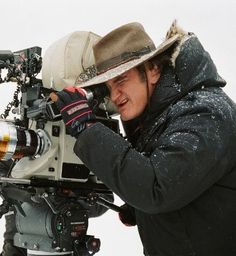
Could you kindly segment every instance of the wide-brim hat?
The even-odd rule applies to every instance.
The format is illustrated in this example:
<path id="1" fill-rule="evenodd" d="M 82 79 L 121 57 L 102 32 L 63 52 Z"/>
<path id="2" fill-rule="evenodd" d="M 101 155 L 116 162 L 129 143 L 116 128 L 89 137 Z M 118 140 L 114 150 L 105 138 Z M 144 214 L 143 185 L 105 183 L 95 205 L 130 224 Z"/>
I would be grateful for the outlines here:
<path id="1" fill-rule="evenodd" d="M 152 58 L 157 55 L 162 53 L 172 46 L 179 38 L 178 33 L 165 40 L 157 47 L 149 36 L 145 31 L 143 27 L 140 23 L 134 22 L 122 26 L 112 31 L 102 38 L 94 45 L 93 50 L 95 61 L 95 65 L 90 67 L 85 73 L 81 73 L 76 81 L 76 85 L 83 87 L 91 86 L 91 85 L 103 83 L 113 78 L 118 76 L 127 71 Z"/>

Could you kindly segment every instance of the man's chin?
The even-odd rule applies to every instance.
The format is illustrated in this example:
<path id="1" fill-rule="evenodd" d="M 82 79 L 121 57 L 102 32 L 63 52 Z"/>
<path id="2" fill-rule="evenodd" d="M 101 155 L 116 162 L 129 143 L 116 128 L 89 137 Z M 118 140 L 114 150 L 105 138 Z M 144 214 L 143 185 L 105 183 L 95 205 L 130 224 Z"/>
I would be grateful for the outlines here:
<path id="1" fill-rule="evenodd" d="M 120 114 L 120 119 L 123 121 L 128 121 L 132 119 L 130 118 L 125 115 Z"/>
<path id="2" fill-rule="evenodd" d="M 120 119 L 123 121 L 129 121 L 135 118 L 137 116 L 124 114 L 121 113 L 120 115 Z"/>

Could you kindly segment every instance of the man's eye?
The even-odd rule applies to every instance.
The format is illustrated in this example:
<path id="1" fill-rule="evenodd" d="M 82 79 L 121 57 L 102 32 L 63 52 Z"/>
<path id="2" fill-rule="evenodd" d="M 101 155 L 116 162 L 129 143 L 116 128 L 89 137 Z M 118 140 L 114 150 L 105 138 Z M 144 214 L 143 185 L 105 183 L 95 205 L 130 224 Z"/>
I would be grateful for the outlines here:
<path id="1" fill-rule="evenodd" d="M 127 77 L 124 77 L 120 80 L 119 80 L 117 84 L 122 84 L 127 81 Z"/>

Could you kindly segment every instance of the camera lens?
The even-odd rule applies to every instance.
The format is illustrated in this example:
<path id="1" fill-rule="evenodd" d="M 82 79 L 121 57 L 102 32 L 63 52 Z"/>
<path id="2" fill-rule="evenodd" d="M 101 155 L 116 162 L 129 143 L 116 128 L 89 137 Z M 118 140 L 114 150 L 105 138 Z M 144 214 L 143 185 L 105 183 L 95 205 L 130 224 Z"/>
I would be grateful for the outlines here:
<path id="1" fill-rule="evenodd" d="M 35 131 L 31 130 L 27 130 L 21 127 L 15 126 L 12 122 L 0 121 L 0 159 L 3 160 L 15 159 L 19 159 L 26 156 L 32 157 L 36 157 L 41 155 L 47 150 L 50 143 L 45 133 L 41 130 Z"/>

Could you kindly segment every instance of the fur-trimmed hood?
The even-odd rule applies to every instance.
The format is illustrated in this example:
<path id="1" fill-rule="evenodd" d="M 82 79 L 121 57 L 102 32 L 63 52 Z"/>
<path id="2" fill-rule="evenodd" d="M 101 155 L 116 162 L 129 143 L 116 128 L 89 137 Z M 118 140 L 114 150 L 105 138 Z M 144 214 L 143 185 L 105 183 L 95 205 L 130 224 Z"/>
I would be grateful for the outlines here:
<path id="1" fill-rule="evenodd" d="M 166 107 L 192 90 L 203 87 L 223 87 L 226 83 L 218 74 L 216 67 L 207 51 L 203 47 L 196 35 L 189 32 L 185 32 L 174 22 L 167 33 L 167 37 L 171 36 L 175 33 L 181 34 L 180 39 L 173 48 L 172 53 L 170 56 L 170 65 L 163 68 L 161 77 L 151 98 L 151 112 L 162 112 Z"/>

